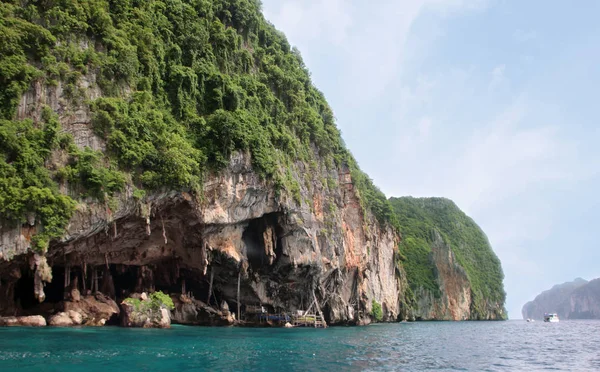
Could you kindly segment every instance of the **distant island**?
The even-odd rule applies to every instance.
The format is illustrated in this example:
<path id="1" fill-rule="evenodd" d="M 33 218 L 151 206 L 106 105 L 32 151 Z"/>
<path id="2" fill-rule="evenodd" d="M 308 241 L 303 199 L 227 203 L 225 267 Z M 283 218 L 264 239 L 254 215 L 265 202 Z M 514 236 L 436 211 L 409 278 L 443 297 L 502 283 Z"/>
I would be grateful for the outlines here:
<path id="1" fill-rule="evenodd" d="M 558 314 L 561 319 L 600 319 L 600 278 L 588 282 L 582 278 L 578 278 L 573 281 L 557 285 L 539 294 L 534 300 L 527 303 L 523 306 L 522 311 L 523 319 L 542 319 L 545 312 L 554 312 Z"/>

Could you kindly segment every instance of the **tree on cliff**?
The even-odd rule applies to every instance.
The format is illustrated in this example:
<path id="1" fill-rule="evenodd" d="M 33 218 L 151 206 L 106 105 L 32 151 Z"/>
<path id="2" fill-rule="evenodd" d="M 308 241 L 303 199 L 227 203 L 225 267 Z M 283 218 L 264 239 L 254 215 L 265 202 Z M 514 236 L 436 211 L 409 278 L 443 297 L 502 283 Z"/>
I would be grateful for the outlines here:
<path id="1" fill-rule="evenodd" d="M 363 207 L 373 212 L 382 224 L 396 225 L 395 217 L 384 195 L 360 169 L 342 141 L 331 110 L 324 97 L 313 85 L 299 53 L 261 14 L 259 0 L 129 0 L 64 0 L 44 2 L 9 0 L 0 4 L 0 108 L 0 214 L 14 226 L 28 219 L 39 226 L 33 245 L 43 252 L 51 240 L 62 236 L 79 197 L 93 197 L 113 206 L 112 197 L 130 185 L 138 196 L 145 195 L 140 190 L 166 188 L 201 192 L 201 181 L 208 172 L 221 169 L 234 151 L 250 151 L 254 168 L 263 178 L 271 180 L 280 193 L 289 193 L 300 203 L 298 182 L 285 172 L 293 162 L 302 161 L 309 170 L 322 162 L 330 167 L 345 165 L 349 167 Z M 73 106 L 92 111 L 94 133 L 106 141 L 106 152 L 78 148 L 70 135 L 62 133 L 56 114 L 50 111 L 33 121 L 16 114 L 20 100 L 34 85 L 61 90 Z M 52 152 L 68 159 L 66 164 L 49 169 Z M 59 188 L 74 190 L 67 197 Z"/>

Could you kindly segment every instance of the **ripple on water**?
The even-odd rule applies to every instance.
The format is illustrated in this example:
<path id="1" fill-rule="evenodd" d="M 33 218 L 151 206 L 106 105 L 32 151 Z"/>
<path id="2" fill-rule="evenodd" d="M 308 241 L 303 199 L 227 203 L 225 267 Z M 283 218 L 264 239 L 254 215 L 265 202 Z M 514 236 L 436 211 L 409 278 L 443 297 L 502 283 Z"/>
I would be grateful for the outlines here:
<path id="1" fill-rule="evenodd" d="M 12 328 L 0 328 L 0 371 L 103 371 L 127 367 L 145 371 L 182 370 L 243 370 L 252 371 L 275 370 L 291 371 L 304 370 L 340 371 L 385 370 L 450 370 L 454 371 L 475 370 L 503 371 L 548 369 L 559 370 L 600 370 L 600 321 L 564 321 L 553 325 L 515 321 L 503 322 L 444 322 L 379 325 L 359 328 L 332 328 L 325 330 L 301 329 L 260 329 L 175 327 L 170 330 L 147 330 L 115 328 L 77 328 L 73 329 L 45 328 L 40 329 Z"/>

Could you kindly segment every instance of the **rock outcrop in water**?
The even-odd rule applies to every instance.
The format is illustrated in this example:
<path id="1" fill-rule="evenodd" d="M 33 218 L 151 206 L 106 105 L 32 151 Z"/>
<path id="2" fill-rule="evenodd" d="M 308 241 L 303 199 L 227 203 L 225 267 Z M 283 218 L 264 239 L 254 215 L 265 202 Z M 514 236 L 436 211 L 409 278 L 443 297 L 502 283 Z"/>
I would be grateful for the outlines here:
<path id="1" fill-rule="evenodd" d="M 121 323 L 134 326 L 166 326 L 166 315 L 181 324 L 230 324 L 244 321 L 245 307 L 262 306 L 270 313 L 309 311 L 324 317 L 329 324 L 367 324 L 373 320 L 390 321 L 405 319 L 492 319 L 500 317 L 503 298 L 488 298 L 481 286 L 473 287 L 472 272 L 454 263 L 462 260 L 441 236 L 434 240 L 436 262 L 443 299 L 438 302 L 435 289 L 411 294 L 397 247 L 401 239 L 391 205 L 360 169 L 342 141 L 331 110 L 320 92 L 313 87 L 299 53 L 262 16 L 258 2 L 248 0 L 199 2 L 154 0 L 134 3 L 71 1 L 67 3 L 32 3 L 25 8 L 6 1 L 0 4 L 5 23 L 0 24 L 0 33 L 14 32 L 16 36 L 0 43 L 0 86 L 12 88 L 0 95 L 0 306 L 0 314 L 15 315 L 43 314 L 53 325 L 101 325 Z M 139 314 L 127 305 L 122 312 L 116 304 L 136 293 L 163 291 L 175 298 L 172 314 Z"/>
<path id="2" fill-rule="evenodd" d="M 542 319 L 545 313 L 556 312 L 561 319 L 600 319 L 600 279 L 596 279 L 589 281 L 577 277 L 574 281 L 556 285 L 550 289 L 539 294 L 534 300 L 527 303 L 523 306 L 522 311 L 523 319 Z"/>
<path id="3" fill-rule="evenodd" d="M 443 198 L 420 198 L 405 197 L 390 199 L 400 222 L 400 229 L 403 237 L 399 251 L 411 290 L 407 297 L 412 300 L 411 315 L 417 319 L 430 320 L 434 319 L 455 320 L 484 319 L 489 320 L 506 319 L 506 312 L 504 308 L 505 295 L 502 284 L 503 274 L 500 263 L 482 230 L 451 201 Z"/>

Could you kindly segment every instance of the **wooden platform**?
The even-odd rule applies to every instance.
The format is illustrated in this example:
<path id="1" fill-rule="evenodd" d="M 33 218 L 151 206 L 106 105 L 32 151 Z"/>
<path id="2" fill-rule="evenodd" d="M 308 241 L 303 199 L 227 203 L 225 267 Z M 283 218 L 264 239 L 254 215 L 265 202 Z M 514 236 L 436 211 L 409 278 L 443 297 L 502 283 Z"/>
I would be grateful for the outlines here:
<path id="1" fill-rule="evenodd" d="M 295 327 L 305 327 L 324 328 L 328 327 L 325 321 L 320 315 L 312 314 L 306 314 L 304 315 L 292 316 L 292 325 Z"/>

